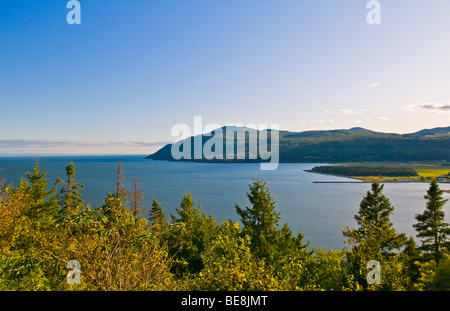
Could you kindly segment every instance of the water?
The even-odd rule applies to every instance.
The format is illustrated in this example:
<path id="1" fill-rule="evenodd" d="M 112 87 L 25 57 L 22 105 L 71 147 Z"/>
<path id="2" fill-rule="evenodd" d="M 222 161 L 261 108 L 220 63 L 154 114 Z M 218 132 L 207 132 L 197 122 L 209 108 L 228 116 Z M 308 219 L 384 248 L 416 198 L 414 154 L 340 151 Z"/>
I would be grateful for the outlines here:
<path id="1" fill-rule="evenodd" d="M 287 222 L 295 235 L 300 231 L 304 234 L 304 241 L 310 241 L 311 247 L 341 249 L 345 246 L 342 231 L 345 226 L 355 227 L 356 223 L 353 217 L 358 211 L 360 201 L 370 188 L 370 183 L 313 183 L 313 181 L 349 181 L 345 178 L 308 173 L 304 172 L 317 164 L 280 164 L 276 171 L 260 171 L 260 164 L 236 164 L 186 163 L 145 160 L 143 156 L 65 156 L 63 157 L 39 157 L 41 169 L 47 171 L 50 185 L 59 177 L 65 180 L 65 168 L 70 161 L 75 163 L 77 182 L 86 186 L 81 192 L 83 199 L 94 207 L 101 207 L 108 192 L 113 192 L 116 178 L 117 162 L 122 161 L 127 188 L 131 189 L 130 179 L 138 178 L 145 196 L 144 205 L 147 210 L 143 216 L 147 217 L 149 209 L 154 198 L 162 205 L 167 217 L 171 214 L 175 215 L 183 196 L 187 192 L 192 193 L 196 205 L 201 204 L 202 211 L 212 215 L 219 222 L 229 219 L 239 221 L 235 208 L 236 203 L 242 207 L 250 205 L 246 196 L 249 184 L 257 177 L 265 179 L 276 202 L 277 210 L 281 212 L 280 226 Z M 425 204 L 424 195 L 429 186 L 425 183 L 391 183 L 384 186 L 384 193 L 395 207 L 391 220 L 397 231 L 415 237 L 415 232 L 411 225 L 416 222 L 413 215 L 424 212 Z M 0 178 L 5 178 L 16 186 L 28 171 L 32 171 L 34 164 L 34 157 L 5 157 L 0 159 Z M 448 203 L 445 207 L 447 223 L 450 213 Z M 441 189 L 450 189 L 450 184 L 441 184 Z"/>

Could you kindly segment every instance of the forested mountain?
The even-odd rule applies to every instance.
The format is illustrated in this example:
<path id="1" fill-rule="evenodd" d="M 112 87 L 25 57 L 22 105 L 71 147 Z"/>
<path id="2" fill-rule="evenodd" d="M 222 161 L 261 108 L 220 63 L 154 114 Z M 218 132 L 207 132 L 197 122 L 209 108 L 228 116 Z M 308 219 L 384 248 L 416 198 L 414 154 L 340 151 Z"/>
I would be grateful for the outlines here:
<path id="1" fill-rule="evenodd" d="M 383 133 L 360 128 L 354 128 L 346 130 L 308 131 L 301 132 L 279 131 L 279 159 L 280 163 L 310 162 L 314 163 L 321 162 L 367 162 L 388 161 L 399 162 L 422 161 L 450 161 L 450 127 L 421 130 L 415 133 L 405 134 Z M 147 158 L 155 160 L 174 160 L 171 154 L 172 144 L 168 144 Z M 256 130 L 228 127 L 219 129 L 219 133 L 233 130 L 248 131 L 247 136 L 262 133 Z M 204 134 L 202 138 L 203 146 L 211 137 Z M 234 160 L 213 160 L 215 161 L 245 161 L 236 159 Z M 190 139 L 193 147 L 194 137 L 189 137 L 186 141 Z M 209 161 L 204 159 L 187 161 Z M 246 162 L 250 161 L 248 156 L 245 156 Z M 223 148 L 226 152 L 225 138 Z M 268 145 L 271 142 L 269 134 Z M 246 150 L 248 154 L 248 145 Z"/>

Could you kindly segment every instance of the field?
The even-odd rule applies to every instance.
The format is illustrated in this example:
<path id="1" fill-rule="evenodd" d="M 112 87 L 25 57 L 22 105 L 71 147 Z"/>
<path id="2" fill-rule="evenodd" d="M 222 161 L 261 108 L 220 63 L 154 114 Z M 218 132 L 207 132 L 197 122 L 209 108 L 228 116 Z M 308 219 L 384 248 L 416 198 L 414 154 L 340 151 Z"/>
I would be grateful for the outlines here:
<path id="1" fill-rule="evenodd" d="M 412 166 L 415 169 L 419 176 L 426 178 L 435 178 L 444 176 L 448 176 L 450 172 L 450 167 L 448 166 L 436 164 L 416 164 Z"/>

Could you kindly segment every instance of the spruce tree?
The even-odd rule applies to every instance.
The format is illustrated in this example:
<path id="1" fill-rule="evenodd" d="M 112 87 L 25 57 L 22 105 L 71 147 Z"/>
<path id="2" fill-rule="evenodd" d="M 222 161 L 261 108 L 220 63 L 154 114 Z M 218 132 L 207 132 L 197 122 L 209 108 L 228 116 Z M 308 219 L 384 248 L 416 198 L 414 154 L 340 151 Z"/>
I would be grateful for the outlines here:
<path id="1" fill-rule="evenodd" d="M 129 194 L 129 192 L 125 187 L 123 183 L 124 178 L 123 171 L 123 167 L 121 162 L 118 162 L 117 172 L 116 189 L 114 195 L 116 198 L 125 199 Z"/>
<path id="2" fill-rule="evenodd" d="M 449 224 L 444 222 L 445 214 L 443 210 L 443 207 L 448 200 L 443 198 L 443 192 L 439 187 L 436 180 L 433 179 L 428 190 L 426 195 L 423 197 L 427 200 L 425 211 L 421 214 L 416 214 L 415 218 L 419 222 L 413 225 L 417 232 L 417 237 L 421 239 L 422 243 L 419 248 L 423 253 L 423 258 L 428 261 L 433 260 L 436 266 L 443 260 L 450 249 L 450 229 Z"/>
<path id="3" fill-rule="evenodd" d="M 383 185 L 373 182 L 371 188 L 361 202 L 358 212 L 354 217 L 359 227 L 353 229 L 347 228 L 343 231 L 343 235 L 347 238 L 347 242 L 352 248 L 346 251 L 347 263 L 349 270 L 353 275 L 358 283 L 365 288 L 368 288 L 366 277 L 368 270 L 366 266 L 369 261 L 376 260 L 380 262 L 383 268 L 383 275 L 381 288 L 390 290 L 395 289 L 403 289 L 407 282 L 402 274 L 402 268 L 400 263 L 398 254 L 407 241 L 406 235 L 397 233 L 390 220 L 390 216 L 394 209 L 388 198 L 382 194 Z"/>
<path id="4" fill-rule="evenodd" d="M 44 221 L 50 223 L 52 223 L 58 212 L 57 198 L 55 194 L 57 184 L 61 181 L 58 179 L 53 189 L 47 190 L 48 182 L 45 171 L 41 172 L 39 163 L 36 159 L 32 173 L 27 172 L 27 177 L 29 180 L 30 193 L 28 210 L 27 215 L 32 219 L 36 221 Z"/>
<path id="5" fill-rule="evenodd" d="M 76 183 L 75 178 L 75 174 L 76 172 L 73 163 L 70 163 L 66 168 L 67 181 L 65 183 L 63 188 L 61 189 L 59 202 L 61 207 L 59 214 L 60 217 L 66 217 L 81 211 L 84 209 L 84 203 L 78 190 L 84 189 L 84 185 Z"/>
<path id="6" fill-rule="evenodd" d="M 172 215 L 171 216 L 174 222 L 180 222 L 185 224 L 188 228 L 192 227 L 194 222 L 197 218 L 200 212 L 201 206 L 199 205 L 196 209 L 194 206 L 194 201 L 191 194 L 190 193 L 186 193 L 183 198 L 180 205 L 180 208 L 176 208 L 176 210 L 180 217 L 176 217 Z"/>
<path id="7" fill-rule="evenodd" d="M 253 207 L 240 208 L 238 204 L 235 207 L 238 214 L 244 227 L 242 231 L 243 235 L 249 235 L 251 239 L 251 244 L 252 250 L 257 257 L 271 260 L 275 254 L 276 244 L 279 239 L 278 223 L 280 219 L 280 213 L 275 210 L 275 202 L 269 190 L 266 186 L 266 181 L 256 179 L 250 186 L 250 192 L 246 194 Z"/>
<path id="8" fill-rule="evenodd" d="M 166 217 L 163 211 L 163 207 L 158 203 L 156 199 L 154 199 L 152 204 L 152 208 L 150 210 L 150 214 L 149 219 L 151 223 L 150 228 L 150 229 L 160 240 L 164 236 L 166 225 Z"/>
<path id="9" fill-rule="evenodd" d="M 125 187 L 123 184 L 124 177 L 122 163 L 118 161 L 117 176 L 115 187 L 115 193 L 108 193 L 108 195 L 105 199 L 105 203 L 102 207 L 102 212 L 108 217 L 113 220 L 116 220 L 126 214 L 130 211 L 126 208 L 126 199 L 129 195 L 129 191 Z"/>
<path id="10" fill-rule="evenodd" d="M 129 192 L 130 199 L 131 203 L 131 205 L 130 209 L 136 220 L 137 221 L 139 216 L 142 212 L 142 210 L 140 207 L 142 204 L 143 194 L 143 190 L 139 189 L 139 182 L 137 178 L 133 178 L 131 182 L 132 182 L 133 190 Z"/>
<path id="11" fill-rule="evenodd" d="M 390 219 L 390 217 L 394 210 L 394 208 L 387 197 L 382 193 L 384 186 L 374 182 L 371 186 L 371 190 L 367 192 L 366 196 L 362 199 L 358 213 L 354 217 L 359 227 L 355 229 L 344 232 L 344 236 L 348 237 L 358 235 L 359 239 L 365 239 L 372 238 L 376 242 L 377 250 L 386 254 L 390 253 L 394 249 L 400 248 L 402 246 L 406 243 L 407 239 L 405 234 L 397 234 Z"/>

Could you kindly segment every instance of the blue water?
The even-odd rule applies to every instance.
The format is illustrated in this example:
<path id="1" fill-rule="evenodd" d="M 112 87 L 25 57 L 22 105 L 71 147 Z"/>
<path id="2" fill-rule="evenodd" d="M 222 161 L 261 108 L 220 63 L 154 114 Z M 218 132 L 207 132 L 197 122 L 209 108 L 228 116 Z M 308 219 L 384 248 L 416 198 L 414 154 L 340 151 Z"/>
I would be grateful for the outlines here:
<path id="1" fill-rule="evenodd" d="M 85 203 L 89 202 L 92 207 L 101 207 L 108 192 L 114 191 L 118 161 L 122 162 L 127 186 L 131 189 L 130 179 L 138 178 L 145 197 L 144 204 L 147 211 L 142 215 L 147 218 L 149 209 L 154 198 L 162 205 L 167 217 L 171 214 L 175 215 L 183 196 L 187 192 L 192 193 L 196 205 L 201 205 L 202 211 L 212 215 L 219 222 L 229 219 L 239 222 L 239 218 L 235 211 L 235 205 L 245 206 L 249 205 L 246 195 L 250 183 L 257 177 L 265 179 L 276 202 L 277 210 L 281 212 L 280 226 L 287 222 L 295 235 L 300 231 L 312 247 L 341 249 L 345 246 L 341 230 L 347 225 L 353 228 L 356 224 L 353 217 L 357 213 L 361 199 L 370 188 L 370 183 L 313 183 L 313 181 L 346 181 L 350 179 L 304 172 L 317 164 L 280 164 L 277 170 L 261 172 L 259 164 L 237 164 L 185 163 L 145 160 L 143 156 L 62 156 L 60 157 L 39 157 L 41 169 L 48 172 L 49 184 L 53 184 L 57 177 L 65 180 L 65 168 L 70 161 L 75 163 L 77 182 L 86 185 L 81 193 Z M 425 183 L 412 183 L 394 184 L 384 185 L 384 193 L 395 207 L 391 220 L 398 232 L 403 232 L 410 236 L 416 236 L 412 225 L 415 221 L 414 214 L 423 212 L 425 205 L 424 195 L 429 185 Z M 0 178 L 5 178 L 16 186 L 28 171 L 33 171 L 35 157 L 2 157 L 0 161 Z M 445 206 L 447 222 L 450 214 L 450 203 Z M 450 184 L 442 184 L 441 189 L 450 189 Z"/>

